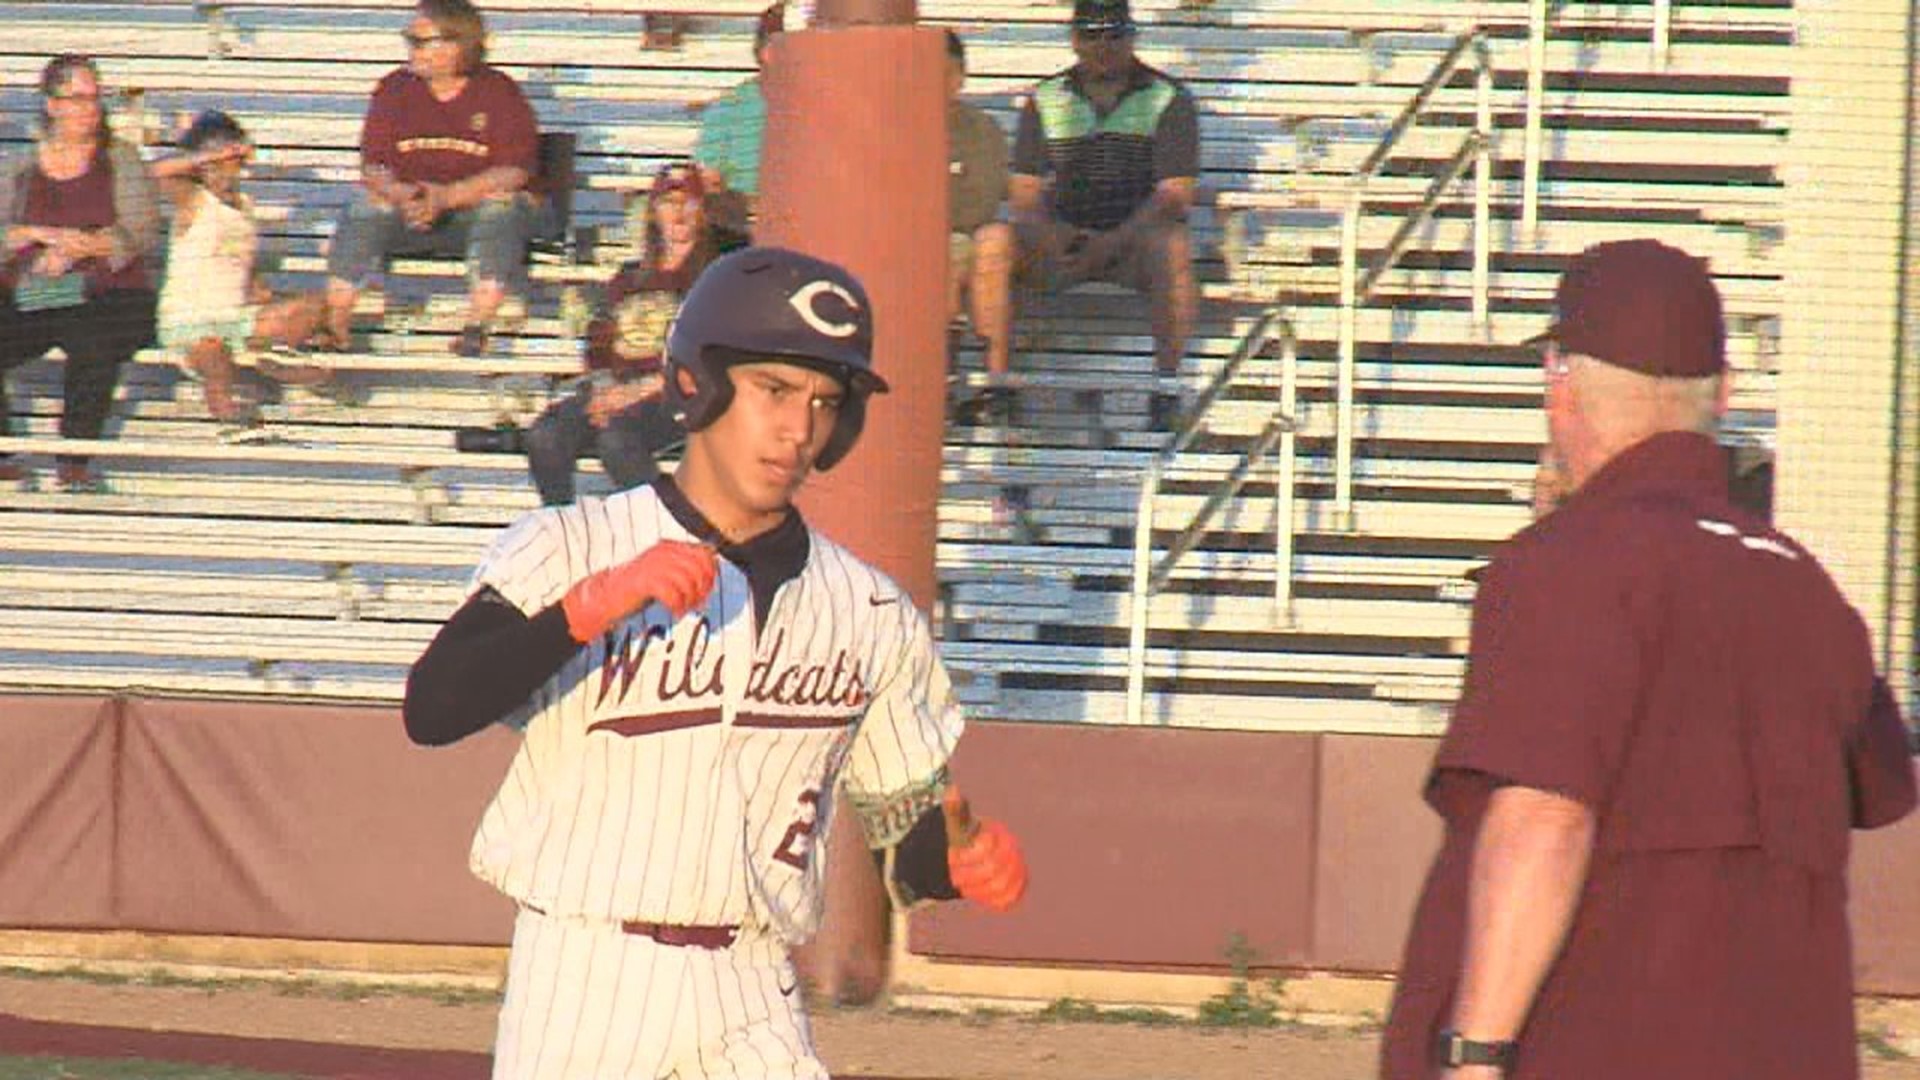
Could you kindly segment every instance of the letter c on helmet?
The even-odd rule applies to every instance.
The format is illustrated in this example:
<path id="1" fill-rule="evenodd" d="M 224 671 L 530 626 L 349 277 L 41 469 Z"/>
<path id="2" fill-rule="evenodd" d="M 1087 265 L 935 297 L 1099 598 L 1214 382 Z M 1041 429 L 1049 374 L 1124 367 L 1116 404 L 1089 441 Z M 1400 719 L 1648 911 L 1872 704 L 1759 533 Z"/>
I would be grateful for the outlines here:
<path id="1" fill-rule="evenodd" d="M 825 280 L 815 280 L 801 287 L 789 299 L 789 303 L 808 326 L 817 332 L 833 338 L 848 338 L 857 332 L 858 324 L 854 321 L 832 321 L 817 310 L 817 301 L 822 294 L 831 294 L 843 302 L 849 315 L 859 312 L 859 305 L 855 297 L 839 284 Z"/>

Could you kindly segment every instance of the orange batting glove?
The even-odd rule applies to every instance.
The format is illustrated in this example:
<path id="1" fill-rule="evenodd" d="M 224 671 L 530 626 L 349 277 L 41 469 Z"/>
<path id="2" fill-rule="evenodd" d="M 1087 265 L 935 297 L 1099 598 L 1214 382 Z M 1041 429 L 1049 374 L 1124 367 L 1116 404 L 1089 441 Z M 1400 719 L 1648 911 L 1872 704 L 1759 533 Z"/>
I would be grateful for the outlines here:
<path id="1" fill-rule="evenodd" d="M 661 541 L 632 560 L 588 576 L 573 586 L 561 602 L 572 639 L 585 645 L 651 602 L 661 603 L 676 620 L 703 601 L 712 588 L 717 572 L 717 558 L 710 546 L 680 541 Z"/>
<path id="2" fill-rule="evenodd" d="M 974 819 L 967 801 L 955 787 L 950 787 L 944 798 L 943 807 L 948 843 L 948 864 L 950 879 L 961 895 L 997 912 L 1005 912 L 1017 904 L 1024 894 L 1027 882 L 1026 864 L 1018 843 L 1012 832 L 1001 822 L 991 819 Z"/>

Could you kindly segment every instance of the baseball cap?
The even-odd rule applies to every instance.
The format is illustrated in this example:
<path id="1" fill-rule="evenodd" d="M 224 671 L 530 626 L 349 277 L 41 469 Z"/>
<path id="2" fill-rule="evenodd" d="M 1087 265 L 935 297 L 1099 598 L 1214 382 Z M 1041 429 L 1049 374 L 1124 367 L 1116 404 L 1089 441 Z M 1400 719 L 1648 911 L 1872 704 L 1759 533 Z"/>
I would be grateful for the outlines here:
<path id="1" fill-rule="evenodd" d="M 1719 374 L 1727 369 L 1722 301 L 1704 261 L 1654 239 L 1638 239 L 1597 244 L 1580 253 L 1565 271 L 1555 291 L 1553 325 L 1526 343 L 1554 342 L 1567 351 L 1588 355 L 1612 365 L 1656 377 L 1699 378 Z"/>
<path id="2" fill-rule="evenodd" d="M 657 171 L 650 186 L 649 198 L 658 198 L 674 191 L 686 191 L 693 199 L 701 199 L 704 195 L 704 181 L 699 169 L 689 161 L 675 161 L 661 165 Z"/>
<path id="3" fill-rule="evenodd" d="M 1133 33 L 1137 28 L 1131 16 L 1128 0 L 1075 0 L 1071 23 L 1072 29 L 1079 32 L 1099 34 L 1114 33 Z"/>

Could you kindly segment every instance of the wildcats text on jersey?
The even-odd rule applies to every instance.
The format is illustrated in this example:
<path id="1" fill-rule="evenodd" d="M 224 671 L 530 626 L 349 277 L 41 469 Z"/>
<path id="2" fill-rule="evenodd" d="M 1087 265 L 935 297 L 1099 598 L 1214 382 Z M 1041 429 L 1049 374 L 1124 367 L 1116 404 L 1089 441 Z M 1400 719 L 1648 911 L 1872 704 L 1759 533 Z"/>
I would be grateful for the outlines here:
<path id="1" fill-rule="evenodd" d="M 705 614 L 691 615 L 692 626 L 679 636 L 670 627 L 651 622 L 636 634 L 631 623 L 604 637 L 600 684 L 594 704 L 596 713 L 637 708 L 685 710 L 696 703 L 705 703 L 717 714 L 726 697 L 724 656 Z M 870 701 L 867 680 L 855 659 L 843 648 L 827 660 L 792 659 L 786 654 L 787 630 L 780 628 L 750 667 L 742 699 L 749 705 L 776 706 L 783 710 L 833 710 L 817 717 L 786 712 L 762 715 L 743 710 L 735 722 L 746 726 L 837 726 L 855 722 Z M 598 720 L 592 725 L 596 730 L 610 721 Z"/>

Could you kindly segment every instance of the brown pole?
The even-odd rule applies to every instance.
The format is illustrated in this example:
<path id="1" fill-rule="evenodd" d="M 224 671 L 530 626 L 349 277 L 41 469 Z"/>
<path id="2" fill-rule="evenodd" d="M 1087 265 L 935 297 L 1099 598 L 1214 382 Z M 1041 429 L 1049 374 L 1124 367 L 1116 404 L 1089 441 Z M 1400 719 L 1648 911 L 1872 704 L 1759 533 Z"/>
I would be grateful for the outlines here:
<path id="1" fill-rule="evenodd" d="M 836 469 L 812 478 L 799 500 L 809 522 L 899 582 L 925 611 L 935 597 L 934 563 L 944 418 L 947 243 L 946 56 L 942 32 L 913 26 L 913 0 L 821 0 L 816 28 L 784 34 L 774 40 L 762 82 L 767 108 L 755 242 L 792 248 L 845 265 L 865 284 L 874 308 L 876 367 L 892 390 L 871 400 L 863 439 Z M 888 901 L 843 800 L 835 811 L 844 815 L 828 850 L 826 913 L 821 933 L 795 956 L 820 991 L 840 1001 L 865 1001 L 885 984 Z"/>

